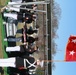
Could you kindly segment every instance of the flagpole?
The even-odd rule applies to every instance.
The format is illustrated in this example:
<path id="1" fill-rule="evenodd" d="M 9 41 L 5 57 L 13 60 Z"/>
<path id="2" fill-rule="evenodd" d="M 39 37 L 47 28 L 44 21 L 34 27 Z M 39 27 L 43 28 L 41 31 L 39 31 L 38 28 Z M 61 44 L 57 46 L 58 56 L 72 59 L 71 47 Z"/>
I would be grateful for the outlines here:
<path id="1" fill-rule="evenodd" d="M 45 62 L 49 62 L 47 63 L 52 62 L 65 62 L 65 60 L 42 60 Z"/>
<path id="2" fill-rule="evenodd" d="M 55 62 L 76 62 L 76 60 L 41 60 L 46 63 Z"/>

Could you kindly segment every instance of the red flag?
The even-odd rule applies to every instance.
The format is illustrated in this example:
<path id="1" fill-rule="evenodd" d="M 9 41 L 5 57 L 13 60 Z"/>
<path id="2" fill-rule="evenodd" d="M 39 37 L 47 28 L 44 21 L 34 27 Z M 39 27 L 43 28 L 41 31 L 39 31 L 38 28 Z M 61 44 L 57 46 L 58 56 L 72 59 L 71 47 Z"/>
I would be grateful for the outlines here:
<path id="1" fill-rule="evenodd" d="M 68 40 L 67 47 L 66 45 L 66 50 L 65 61 L 76 61 L 76 36 L 70 36 Z"/>

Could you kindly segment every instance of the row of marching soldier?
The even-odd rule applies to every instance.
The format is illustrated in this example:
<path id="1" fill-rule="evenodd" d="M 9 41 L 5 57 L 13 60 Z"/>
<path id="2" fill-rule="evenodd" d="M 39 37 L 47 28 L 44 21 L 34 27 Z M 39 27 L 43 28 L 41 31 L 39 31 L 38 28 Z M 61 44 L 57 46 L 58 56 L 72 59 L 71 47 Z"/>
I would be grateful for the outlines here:
<path id="1" fill-rule="evenodd" d="M 35 59 L 32 54 L 37 51 L 39 50 L 39 48 L 36 44 L 36 41 L 38 41 L 38 35 L 39 27 L 38 25 L 34 26 L 32 22 L 34 21 L 35 22 L 37 17 L 36 12 L 35 12 L 31 10 L 28 9 L 33 9 L 33 10 L 37 9 L 37 5 L 34 4 L 30 5 L 14 5 L 17 7 L 14 7 L 6 6 L 2 8 L 2 16 L 4 21 L 6 17 L 6 22 L 8 18 L 12 19 L 10 18 L 14 19 L 15 25 L 17 28 L 18 24 L 18 23 L 22 23 L 24 24 L 23 28 L 19 29 L 17 29 L 16 34 L 19 33 L 22 35 L 19 37 L 15 37 L 14 39 L 11 35 L 7 37 L 7 42 L 21 42 L 24 44 L 12 46 L 7 45 L 9 46 L 4 46 L 5 50 L 8 55 L 8 58 L 0 59 L 0 67 L 8 67 L 8 71 L 10 72 L 7 72 L 11 75 L 32 75 L 36 73 L 36 70 L 38 66 L 44 67 L 43 66 L 43 61 L 39 60 L 40 59 Z M 9 4 L 6 5 L 21 3 L 33 2 L 33 0 L 13 0 L 7 3 Z M 9 56 L 10 53 L 12 55 L 13 52 L 13 56 Z M 25 9 L 20 9 L 22 8 L 27 8 Z"/>

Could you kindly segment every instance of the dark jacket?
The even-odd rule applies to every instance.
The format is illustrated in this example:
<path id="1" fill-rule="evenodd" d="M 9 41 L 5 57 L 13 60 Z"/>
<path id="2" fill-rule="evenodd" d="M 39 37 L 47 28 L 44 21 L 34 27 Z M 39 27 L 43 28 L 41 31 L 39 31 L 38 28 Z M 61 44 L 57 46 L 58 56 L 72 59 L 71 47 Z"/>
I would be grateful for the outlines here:
<path id="1" fill-rule="evenodd" d="M 23 69 L 28 69 L 34 71 L 35 71 L 37 66 L 36 67 L 37 64 L 34 58 L 32 57 L 28 57 L 22 58 L 20 57 L 16 57 L 16 61 L 15 65 L 16 63 L 16 68 Z"/>

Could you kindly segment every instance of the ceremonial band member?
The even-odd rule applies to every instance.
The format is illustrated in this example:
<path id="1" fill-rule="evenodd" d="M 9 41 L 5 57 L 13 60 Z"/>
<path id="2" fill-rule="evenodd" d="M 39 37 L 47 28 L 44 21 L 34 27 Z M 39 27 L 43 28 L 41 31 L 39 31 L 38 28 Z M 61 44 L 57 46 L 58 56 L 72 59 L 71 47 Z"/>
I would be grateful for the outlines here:
<path id="1" fill-rule="evenodd" d="M 35 53 L 33 52 L 38 51 L 38 47 L 36 45 L 34 46 L 28 47 L 30 46 L 26 47 L 25 45 L 20 45 L 20 46 L 8 47 L 6 47 L 6 52 L 16 52 L 14 51 L 23 52 L 28 52 L 30 54 Z"/>
<path id="2" fill-rule="evenodd" d="M 29 69 L 29 74 L 30 72 L 33 73 L 31 72 L 36 71 L 37 67 L 39 66 L 43 67 L 43 65 L 44 61 L 37 60 L 36 61 L 34 57 L 28 57 L 24 58 L 18 57 L 14 57 L 10 58 L 0 59 L 0 67 L 14 67 L 20 69 Z"/>
<path id="3" fill-rule="evenodd" d="M 35 29 L 35 30 L 30 29 L 26 29 L 25 33 L 30 35 L 38 32 L 39 31 Z M 21 33 L 22 35 L 23 31 L 23 27 L 22 29 L 18 29 L 17 32 L 17 33 Z"/>
<path id="4" fill-rule="evenodd" d="M 18 3 L 21 3 L 21 1 L 16 1 L 16 2 L 8 2 L 8 5 L 4 7 L 1 10 L 2 13 L 4 10 L 7 10 L 7 11 L 23 12 L 23 11 L 29 11 L 29 10 L 26 10 L 26 7 L 27 9 L 32 9 L 35 10 L 37 8 L 37 5 L 33 4 L 32 5 L 18 5 Z M 13 8 L 12 6 L 8 6 L 12 4 L 12 5 L 15 4 Z M 25 9 L 21 9 L 21 8 L 25 8 Z M 22 3 L 25 3 L 25 2 L 22 2 Z M 30 11 L 30 12 L 32 12 Z M 16 5 L 17 4 L 17 5 Z"/>
<path id="5" fill-rule="evenodd" d="M 9 17 L 12 18 L 16 20 L 18 20 L 18 22 L 22 22 L 31 23 L 33 20 L 34 22 L 33 14 L 29 12 L 24 13 L 18 12 L 20 13 L 3 13 L 4 18 L 5 17 Z"/>
<path id="6" fill-rule="evenodd" d="M 7 39 L 5 40 L 12 42 L 20 42 L 25 43 L 23 42 L 30 43 L 35 43 L 33 42 L 38 41 L 38 37 L 35 37 L 31 35 L 26 36 L 28 35 L 24 36 L 23 35 L 20 37 L 15 38 L 11 37 L 7 37 Z"/>

